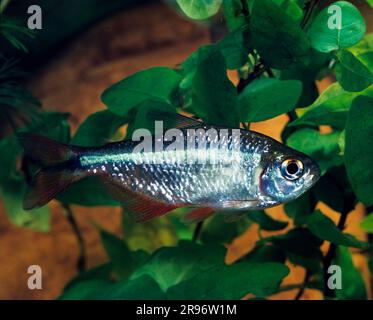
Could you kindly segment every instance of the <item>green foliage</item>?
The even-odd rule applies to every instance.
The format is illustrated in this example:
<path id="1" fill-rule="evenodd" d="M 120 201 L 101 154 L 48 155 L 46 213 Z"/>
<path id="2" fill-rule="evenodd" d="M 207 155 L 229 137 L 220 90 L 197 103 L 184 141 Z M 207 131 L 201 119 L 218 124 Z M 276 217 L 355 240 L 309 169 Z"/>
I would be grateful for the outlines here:
<path id="1" fill-rule="evenodd" d="M 269 231 L 276 231 L 284 229 L 288 224 L 286 221 L 282 221 L 276 220 L 274 219 L 263 211 L 250 211 L 248 214 L 248 218 L 255 222 L 259 225 L 261 229 Z"/>
<path id="2" fill-rule="evenodd" d="M 244 297 L 248 292 L 260 297 L 268 295 L 274 292 L 283 278 L 289 273 L 289 269 L 284 264 L 276 263 L 252 263 L 243 262 L 230 266 L 214 266 L 208 272 L 204 272 L 197 275 L 189 281 L 184 281 L 168 290 L 166 295 L 171 299 L 194 299 L 198 300 L 209 299 L 239 299 Z M 211 281 L 211 279 L 219 279 L 219 281 Z"/>
<path id="3" fill-rule="evenodd" d="M 223 17 L 229 31 L 217 43 L 201 46 L 176 68 L 154 67 L 137 72 L 112 85 L 103 92 L 101 98 L 107 109 L 89 115 L 72 138 L 67 114 L 42 111 L 40 102 L 18 82 L 24 74 L 18 69 L 13 58 L 0 57 L 0 119 L 13 126 L 12 132 L 0 139 L 0 195 L 10 221 L 17 225 L 39 231 L 49 231 L 50 213 L 47 206 L 27 212 L 22 209 L 22 197 L 36 168 L 26 157 L 21 164 L 22 151 L 14 134 L 20 131 L 38 133 L 62 142 L 82 146 L 99 146 L 122 138 L 121 127 L 127 125 L 127 139 L 138 127 L 153 130 L 154 123 L 149 120 L 149 113 L 186 111 L 208 123 L 236 127 L 270 119 L 286 113 L 290 120 L 281 135 L 287 145 L 312 157 L 320 166 L 323 175 L 314 187 L 299 198 L 285 205 L 285 212 L 291 221 L 276 220 L 262 210 L 233 214 L 224 210 L 217 212 L 204 222 L 200 232 L 192 225 L 186 225 L 180 220 L 190 209 L 181 207 L 166 216 L 143 223 L 135 223 L 124 210 L 122 217 L 122 238 L 98 228 L 108 262 L 81 272 L 66 285 L 59 299 L 240 299 L 249 293 L 259 298 L 278 292 L 290 269 L 284 263 L 300 266 L 310 275 L 305 284 L 327 293 L 324 286 L 327 263 L 338 264 L 342 269 L 343 289 L 334 291 L 337 299 L 367 299 L 366 291 L 360 271 L 355 268 L 347 246 L 371 253 L 372 246 L 343 231 L 343 220 L 358 200 L 368 206 L 373 205 L 373 149 L 369 139 L 373 136 L 373 34 L 365 35 L 365 23 L 357 8 L 345 1 L 338 1 L 322 10 L 300 0 L 225 0 L 189 1 L 177 0 L 178 7 L 191 19 L 213 21 L 210 28 Z M 65 204 L 77 204 L 90 207 L 119 205 L 96 178 L 90 176 L 66 189 L 56 200 Z M 225 244 L 231 243 L 255 223 L 259 228 L 259 239 L 253 249 L 230 266 L 225 264 L 226 252 Z M 25 51 L 32 35 L 13 20 L 1 16 L 0 31 L 14 46 Z M 315 207 L 319 200 L 341 214 L 338 226 Z M 315 82 L 334 74 L 337 81 L 319 95 Z M 240 78 L 238 88 L 228 79 L 227 70 L 235 70 Z M 372 213 L 361 222 L 362 229 L 372 233 Z M 79 28 L 99 13 L 93 10 L 74 26 Z M 340 30 L 329 26 L 339 22 L 335 15 L 340 8 L 342 15 Z M 325 240 L 331 243 L 327 255 L 321 252 L 320 247 Z M 329 126 L 331 132 L 321 134 L 320 125 Z M 61 34 L 72 34 L 73 25 L 69 25 Z M 117 5 L 102 5 L 103 13 Z M 55 42 L 50 39 L 40 46 L 45 48 Z M 267 237 L 263 231 L 276 231 Z M 34 46 L 39 47 L 39 38 L 35 38 Z M 194 234 L 196 242 L 184 241 L 192 239 Z"/>
<path id="4" fill-rule="evenodd" d="M 224 0 L 222 6 L 226 24 L 228 28 L 232 31 L 244 25 L 245 25 L 246 19 L 242 7 L 243 1 L 239 0 Z"/>
<path id="5" fill-rule="evenodd" d="M 160 101 L 172 105 L 172 92 L 176 89 L 181 77 L 175 70 L 164 67 L 154 67 L 134 74 L 115 84 L 104 91 L 101 98 L 103 102 L 112 112 L 121 116 L 128 115 L 130 111 L 143 102 L 148 100 L 157 102 Z M 158 80 L 162 78 L 162 82 Z"/>
<path id="6" fill-rule="evenodd" d="M 338 81 L 345 90 L 348 91 L 358 92 L 363 90 L 370 86 L 373 82 L 373 73 L 358 59 L 350 52 L 346 50 L 341 50 L 336 54 L 339 62 L 336 66 L 336 76 Z"/>
<path id="7" fill-rule="evenodd" d="M 289 137 L 287 141 L 288 145 L 310 156 L 317 161 L 323 174 L 330 168 L 337 166 L 343 163 L 343 158 L 340 151 L 339 144 L 338 145 L 339 140 L 340 132 L 334 131 L 328 134 L 322 134 L 317 130 L 308 128 L 304 128 L 295 132 Z"/>
<path id="8" fill-rule="evenodd" d="M 24 43 L 24 40 L 28 38 L 33 38 L 34 34 L 33 31 L 22 25 L 22 22 L 12 18 L 2 15 L 0 11 L 0 34 L 4 37 L 10 42 L 12 46 L 20 50 L 27 52 L 27 48 Z"/>
<path id="9" fill-rule="evenodd" d="M 309 229 L 314 235 L 323 240 L 329 241 L 337 245 L 349 247 L 362 248 L 367 247 L 367 243 L 358 240 L 350 234 L 346 234 L 339 230 L 335 225 L 331 219 L 322 214 L 320 210 L 316 210 L 307 220 L 307 225 Z"/>
<path id="10" fill-rule="evenodd" d="M 364 218 L 361 222 L 361 228 L 370 233 L 373 233 L 373 214 L 370 214 Z"/>
<path id="11" fill-rule="evenodd" d="M 127 212 L 123 212 L 122 217 L 122 223 L 123 235 L 127 245 L 132 250 L 144 250 L 150 253 L 164 246 L 171 246 L 176 245 L 178 239 L 174 224 L 165 216 L 142 223 L 138 223 L 128 216 Z"/>
<path id="12" fill-rule="evenodd" d="M 336 257 L 333 263 L 341 267 L 342 273 L 342 289 L 336 291 L 336 296 L 338 299 L 361 300 L 367 300 L 367 294 L 365 285 L 364 280 L 361 274 L 358 269 L 354 266 L 352 258 L 348 248 L 342 246 L 337 248 Z"/>
<path id="13" fill-rule="evenodd" d="M 302 115 L 291 124 L 291 126 L 300 125 L 309 125 L 313 126 L 324 125 L 329 125 L 342 130 L 345 126 L 348 111 L 355 97 L 359 95 L 366 95 L 373 96 L 373 89 L 370 87 L 363 91 L 358 93 L 348 92 L 343 89 L 339 83 L 334 83 L 326 89 L 312 105 L 308 107 Z"/>
<path id="14" fill-rule="evenodd" d="M 223 124 L 231 126 L 237 126 L 238 120 L 236 109 L 237 99 L 237 93 L 236 89 L 227 76 L 226 71 L 226 66 L 224 56 L 216 45 L 209 45 L 201 48 L 197 53 L 197 57 L 195 63 L 195 69 L 191 83 L 190 93 L 191 92 L 192 111 L 199 117 L 210 123 L 215 124 Z"/>
<path id="15" fill-rule="evenodd" d="M 349 112 L 346 126 L 345 161 L 347 172 L 352 186 L 358 198 L 367 205 L 373 205 L 373 169 L 371 165 L 373 160 L 373 150 L 370 148 L 364 148 L 364 144 L 360 143 L 373 134 L 373 124 L 371 120 L 373 116 L 373 98 L 362 95 L 355 99 Z"/>
<path id="16" fill-rule="evenodd" d="M 309 33 L 312 47 L 321 52 L 329 52 L 331 51 L 350 47 L 359 42 L 364 36 L 366 29 L 365 21 L 356 7 L 352 4 L 346 1 L 338 1 L 322 10 L 314 20 Z"/>
<path id="17" fill-rule="evenodd" d="M 112 139 L 115 135 L 120 127 L 126 123 L 127 123 L 127 119 L 123 117 L 117 115 L 108 110 L 104 110 L 90 115 L 79 127 L 76 133 L 72 139 L 71 139 L 70 143 L 74 145 L 85 146 L 98 146 L 103 145 Z"/>
<path id="18" fill-rule="evenodd" d="M 218 11 L 223 1 L 224 0 L 208 0 L 200 1 L 180 0 L 176 0 L 176 1 L 182 10 L 188 17 L 193 19 L 200 20 L 206 19 L 216 14 Z"/>
<path id="19" fill-rule="evenodd" d="M 260 1 L 255 1 L 252 8 L 251 25 L 252 38 L 254 46 L 260 55 L 272 67 L 282 69 L 286 69 L 291 65 L 297 63 L 307 64 L 309 61 L 310 46 L 308 38 L 297 22 L 292 19 L 289 15 L 272 0 L 264 0 Z"/>
<path id="20" fill-rule="evenodd" d="M 230 69 L 237 69 L 243 66 L 247 61 L 248 57 L 248 53 L 252 50 L 250 40 L 251 37 L 249 28 L 243 27 L 233 31 L 229 33 L 221 40 L 217 43 L 218 47 L 225 59 L 227 68 Z"/>
<path id="21" fill-rule="evenodd" d="M 116 275 L 121 279 L 126 279 L 139 265 L 143 261 L 143 256 L 141 253 L 136 255 L 132 253 L 124 242 L 124 241 L 109 233 L 104 230 L 100 231 L 101 240 L 106 252 L 109 257 Z"/>
<path id="22" fill-rule="evenodd" d="M 240 112 L 240 121 L 245 122 L 256 122 L 270 119 L 281 114 L 286 113 L 294 109 L 300 97 L 302 90 L 302 85 L 300 81 L 296 80 L 282 80 L 270 78 L 266 79 L 259 79 L 246 86 L 242 93 L 239 95 L 238 104 Z M 277 96 L 276 100 L 271 99 L 273 96 Z"/>
<path id="23" fill-rule="evenodd" d="M 244 216 L 234 221 L 226 221 L 228 217 L 223 214 L 216 214 L 211 217 L 205 221 L 199 238 L 201 242 L 208 244 L 217 243 L 229 243 L 233 241 L 237 237 L 246 231 L 251 224 L 250 219 Z"/>

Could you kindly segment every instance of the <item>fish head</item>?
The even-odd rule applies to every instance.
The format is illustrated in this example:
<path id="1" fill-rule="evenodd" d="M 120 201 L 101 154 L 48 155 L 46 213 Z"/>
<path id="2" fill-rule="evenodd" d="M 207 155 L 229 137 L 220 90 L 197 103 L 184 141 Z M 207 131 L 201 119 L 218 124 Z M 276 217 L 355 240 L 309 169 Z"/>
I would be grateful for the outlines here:
<path id="1" fill-rule="evenodd" d="M 267 156 L 265 161 L 263 163 L 263 171 L 261 175 L 260 190 L 264 197 L 269 197 L 276 203 L 284 203 L 296 199 L 308 190 L 317 182 L 320 177 L 320 169 L 317 163 L 308 156 L 304 154 L 283 146 L 283 150 L 274 152 Z"/>

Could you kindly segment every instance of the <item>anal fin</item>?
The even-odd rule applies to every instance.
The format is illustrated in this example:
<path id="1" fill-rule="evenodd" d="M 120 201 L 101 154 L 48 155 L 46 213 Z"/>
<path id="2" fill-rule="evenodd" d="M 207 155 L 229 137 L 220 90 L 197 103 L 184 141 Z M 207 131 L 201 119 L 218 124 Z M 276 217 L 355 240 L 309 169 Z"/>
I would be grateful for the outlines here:
<path id="1" fill-rule="evenodd" d="M 146 195 L 133 192 L 134 191 L 130 190 L 115 182 L 115 180 L 109 179 L 111 180 L 102 179 L 105 187 L 109 193 L 113 196 L 114 199 L 121 202 L 123 206 L 127 211 L 130 216 L 135 220 L 144 222 L 163 215 L 175 209 L 181 207 L 174 204 L 169 204 L 150 197 Z"/>
<path id="2" fill-rule="evenodd" d="M 183 221 L 187 223 L 199 222 L 204 220 L 211 216 L 214 212 L 215 210 L 211 208 L 200 207 L 196 207 L 198 208 L 195 208 L 189 212 L 183 217 Z"/>

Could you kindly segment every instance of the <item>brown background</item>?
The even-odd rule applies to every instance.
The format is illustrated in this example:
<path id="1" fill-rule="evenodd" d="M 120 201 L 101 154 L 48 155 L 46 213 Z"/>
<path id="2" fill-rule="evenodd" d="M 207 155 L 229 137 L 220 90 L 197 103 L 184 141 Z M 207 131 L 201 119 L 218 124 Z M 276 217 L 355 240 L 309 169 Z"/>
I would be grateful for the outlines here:
<path id="1" fill-rule="evenodd" d="M 90 113 L 105 108 L 100 101 L 100 93 L 111 84 L 139 70 L 153 66 L 166 66 L 175 67 L 201 45 L 210 42 L 206 28 L 187 21 L 163 4 L 149 4 L 122 12 L 105 20 L 86 31 L 61 51 L 40 70 L 33 75 L 33 80 L 29 85 L 36 96 L 41 99 L 45 109 L 71 112 L 71 123 L 74 130 Z M 77 242 L 71 228 L 57 203 L 50 203 L 53 210 L 51 232 L 44 234 L 19 228 L 10 224 L 0 203 L 0 299 L 51 299 L 57 297 L 66 282 L 76 274 L 76 262 L 78 255 Z M 86 242 L 89 266 L 94 266 L 107 260 L 101 246 L 96 229 L 92 228 L 91 220 L 95 221 L 108 230 L 120 234 L 120 212 L 118 208 L 87 208 L 75 206 L 74 211 Z M 248 232 L 230 246 L 227 261 L 231 261 L 250 250 L 258 238 L 255 225 Z M 285 115 L 254 125 L 253 129 L 272 136 L 279 140 L 279 134 L 287 119 Z M 33 264 L 41 265 L 43 272 L 43 290 L 28 290 L 27 285 L 27 267 Z M 360 205 L 356 213 L 351 214 L 347 222 L 347 230 L 362 239 L 366 238 L 357 225 L 365 210 Z M 300 283 L 304 275 L 303 269 L 291 266 L 292 272 L 285 280 L 285 284 Z M 363 271 L 369 286 L 366 259 L 358 254 L 354 254 L 355 263 Z M 268 211 L 275 217 L 288 220 L 281 208 L 275 208 Z M 306 290 L 303 299 L 318 299 L 322 296 L 316 291 Z M 274 298 L 293 299 L 296 291 L 277 294 Z M 368 22 L 372 20 L 372 11 L 366 6 L 362 8 Z M 335 220 L 339 215 L 326 208 L 328 214 Z M 321 90 L 331 83 L 326 80 L 319 84 Z M 228 73 L 233 82 L 237 81 L 234 73 Z"/>

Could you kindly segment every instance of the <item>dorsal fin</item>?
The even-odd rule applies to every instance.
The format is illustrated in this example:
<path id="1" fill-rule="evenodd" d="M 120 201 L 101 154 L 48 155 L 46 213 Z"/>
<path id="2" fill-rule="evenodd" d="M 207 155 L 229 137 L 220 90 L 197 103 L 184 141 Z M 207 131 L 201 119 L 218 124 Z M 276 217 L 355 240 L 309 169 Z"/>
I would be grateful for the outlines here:
<path id="1" fill-rule="evenodd" d="M 207 125 L 201 121 L 176 113 L 161 110 L 151 109 L 147 111 L 146 116 L 147 120 L 152 122 L 159 121 L 163 121 L 163 128 L 167 130 L 173 128 L 181 129 L 190 128 L 195 128 L 205 126 L 203 125 Z"/>

